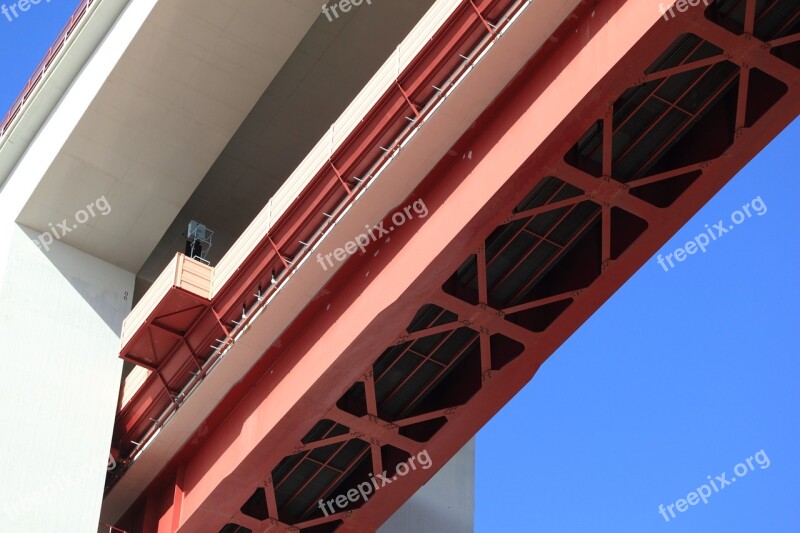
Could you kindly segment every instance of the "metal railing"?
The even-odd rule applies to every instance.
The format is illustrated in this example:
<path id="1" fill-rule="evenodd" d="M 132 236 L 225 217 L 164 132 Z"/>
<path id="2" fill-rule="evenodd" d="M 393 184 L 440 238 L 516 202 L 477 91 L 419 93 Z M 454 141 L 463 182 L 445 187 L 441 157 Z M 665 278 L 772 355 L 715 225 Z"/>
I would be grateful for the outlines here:
<path id="1" fill-rule="evenodd" d="M 98 527 L 98 533 L 128 533 L 127 531 L 108 524 L 101 523 Z"/>
<path id="2" fill-rule="evenodd" d="M 51 66 L 56 56 L 88 10 L 91 5 L 98 0 L 81 0 L 75 11 L 59 34 L 26 84 L 6 115 L 0 123 L 0 137 L 3 136 L 28 99 L 31 95 L 38 84 L 42 79 L 45 73 Z"/>

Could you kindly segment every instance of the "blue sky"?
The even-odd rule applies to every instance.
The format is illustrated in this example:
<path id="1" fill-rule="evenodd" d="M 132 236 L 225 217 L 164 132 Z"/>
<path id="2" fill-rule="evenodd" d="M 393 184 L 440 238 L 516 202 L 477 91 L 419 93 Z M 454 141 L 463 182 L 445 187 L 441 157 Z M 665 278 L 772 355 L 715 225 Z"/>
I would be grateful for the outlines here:
<path id="1" fill-rule="evenodd" d="M 0 79 L 0 120 L 4 117 L 22 89 L 78 5 L 78 0 L 48 0 L 43 0 L 37 5 L 29 5 L 27 12 L 16 11 L 19 16 L 14 19 L 12 11 L 7 9 L 12 20 L 0 12 L 0 65 L 2 65 L 2 73 Z M 17 0 L 0 0 L 0 6 L 16 5 Z"/>
<path id="2" fill-rule="evenodd" d="M 535 377 L 477 436 L 476 531 L 641 532 L 758 531 L 781 532 L 800 531 L 800 455 L 797 451 L 800 428 L 800 366 L 796 336 L 800 290 L 796 281 L 800 244 L 797 233 L 800 170 L 795 159 L 800 140 L 800 119 L 779 136 L 661 249 L 662 255 L 674 251 L 713 224 L 760 196 L 768 212 L 748 219 L 725 236 L 666 272 L 652 259 L 543 365 Z M 77 5 L 75 0 L 54 0 L 36 5 L 10 22 L 0 14 L 0 58 L 3 73 L 0 88 L 0 112 L 3 116 Z M 668 506 L 724 472 L 727 480 L 734 476 L 734 467 L 763 450 L 770 463 L 764 470 L 754 461 L 754 470 L 686 511 L 667 521 L 658 513 L 658 505 Z"/>
<path id="3" fill-rule="evenodd" d="M 797 452 L 800 433 L 800 363 L 797 344 L 800 291 L 796 280 L 800 255 L 796 199 L 800 196 L 800 171 L 796 159 L 800 138 L 800 120 L 796 120 L 690 220 L 659 252 L 673 252 L 722 218 L 728 226 L 731 214 L 759 195 L 768 208 L 762 216 L 754 215 L 708 246 L 705 254 L 695 253 L 666 273 L 653 257 L 542 366 L 532 381 L 479 432 L 477 440 L 476 489 L 476 530 L 480 532 L 510 531 L 609 532 L 800 532 L 800 456 Z M 733 468 L 762 449 L 770 462 L 751 460 L 754 470 L 700 502 L 665 520 L 658 512 L 659 503 L 667 506 L 724 472 L 726 481 L 735 476 Z"/>

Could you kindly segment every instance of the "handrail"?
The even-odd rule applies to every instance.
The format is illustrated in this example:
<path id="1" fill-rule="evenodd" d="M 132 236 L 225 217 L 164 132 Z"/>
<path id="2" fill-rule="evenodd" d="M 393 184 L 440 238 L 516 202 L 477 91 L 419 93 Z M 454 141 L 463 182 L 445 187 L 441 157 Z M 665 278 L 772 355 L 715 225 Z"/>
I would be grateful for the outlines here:
<path id="1" fill-rule="evenodd" d="M 108 528 L 106 533 L 128 533 L 127 531 L 108 524 L 102 523 L 98 526 L 104 528 Z"/>
<path id="2" fill-rule="evenodd" d="M 530 0 L 490 0 L 488 4 L 496 9 L 497 25 L 490 25 L 490 30 L 468 51 L 463 48 L 461 39 L 445 42 L 450 53 L 442 54 L 434 48 L 435 36 L 424 40 L 425 44 L 418 53 L 409 58 L 402 71 L 395 71 L 391 84 L 370 109 L 360 109 L 366 116 L 349 136 L 339 139 L 340 147 L 335 150 L 330 146 L 328 165 L 332 166 L 339 151 L 353 146 L 352 137 L 367 132 L 371 134 L 377 130 L 369 126 L 370 121 L 382 121 L 388 115 L 375 112 L 377 106 L 383 105 L 407 73 L 419 90 L 430 96 L 416 107 L 417 117 L 406 120 L 404 113 L 396 113 L 397 122 L 405 127 L 393 130 L 397 137 L 388 141 L 392 149 L 384 151 L 356 183 L 350 182 L 350 187 L 340 203 L 333 208 L 326 219 L 320 212 L 317 219 L 324 219 L 321 227 L 307 226 L 308 215 L 313 211 L 314 205 L 299 207 L 298 203 L 308 202 L 307 188 L 323 189 L 312 186 L 331 171 L 324 164 L 322 169 L 312 174 L 314 179 L 305 178 L 303 190 L 297 191 L 292 205 L 280 210 L 285 214 L 278 219 L 305 213 L 306 219 L 298 225 L 281 226 L 281 220 L 275 220 L 270 203 L 237 242 L 246 252 L 239 255 L 234 275 L 227 274 L 219 277 L 220 272 L 214 269 L 214 284 L 217 290 L 213 290 L 211 306 L 220 305 L 219 318 L 224 320 L 225 308 L 240 313 L 242 308 L 241 297 L 252 297 L 251 285 L 259 280 L 247 279 L 252 268 L 264 269 L 269 276 L 268 262 L 262 257 L 255 261 L 257 254 L 267 254 L 288 263 L 272 285 L 265 283 L 266 292 L 254 302 L 245 302 L 246 315 L 233 321 L 236 325 L 206 360 L 200 372 L 194 373 L 178 394 L 181 402 L 171 401 L 160 415 L 153 419 L 153 424 L 137 439 L 132 450 L 127 450 L 120 462 L 123 467 L 119 477 L 131 465 L 152 438 L 176 413 L 180 404 L 192 394 L 196 387 L 213 368 L 255 317 L 261 313 L 314 244 L 346 210 L 346 206 L 353 201 L 393 158 L 395 150 L 400 148 L 468 73 L 519 12 L 530 4 Z M 487 23 L 478 10 L 477 15 L 469 10 L 477 9 L 472 2 L 462 0 L 451 10 L 443 23 L 433 34 L 441 38 L 448 31 L 453 20 L 461 16 L 475 17 L 481 28 Z M 282 248 L 281 241 L 292 240 L 298 231 L 311 233 L 303 236 L 303 247 L 285 256 L 277 251 Z M 433 72 L 439 72 L 445 76 L 432 90 L 425 86 Z M 428 56 L 432 62 L 428 69 L 420 68 L 422 56 Z M 374 153 L 381 145 L 373 146 L 380 138 L 366 141 Z M 277 226 L 281 235 L 271 234 Z M 458 60 L 447 64 L 453 56 Z M 345 177 L 353 174 L 342 172 Z M 350 164 L 355 165 L 352 155 Z M 381 125 L 389 131 L 389 126 Z M 361 150 L 367 151 L 363 144 Z"/>
<path id="3" fill-rule="evenodd" d="M 18 114 L 31 95 L 38 84 L 42 79 L 44 74 L 52 64 L 54 59 L 85 14 L 90 6 L 98 0 L 81 0 L 78 6 L 49 49 L 40 63 L 36 68 L 17 98 L 12 105 L 0 124 L 0 138 L 4 135 L 11 123 Z"/>

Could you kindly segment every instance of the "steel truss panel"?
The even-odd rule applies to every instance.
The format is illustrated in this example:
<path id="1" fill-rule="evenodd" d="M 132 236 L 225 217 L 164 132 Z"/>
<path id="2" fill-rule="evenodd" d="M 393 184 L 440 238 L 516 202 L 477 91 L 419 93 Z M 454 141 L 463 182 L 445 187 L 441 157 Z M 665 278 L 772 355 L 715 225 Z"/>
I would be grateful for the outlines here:
<path id="1" fill-rule="evenodd" d="M 424 198 L 431 215 L 420 224 L 397 229 L 377 253 L 352 259 L 267 356 L 278 360 L 268 371 L 253 377 L 253 386 L 196 450 L 147 494 L 174 518 L 157 531 L 374 531 L 532 378 L 539 366 L 701 207 L 800 112 L 800 7 L 788 1 L 725 0 L 663 21 L 648 3 L 605 0 L 558 37 L 558 47 L 534 59 L 450 152 L 413 195 Z M 342 512 L 324 516 L 314 502 L 339 495 L 424 449 L 435 468 L 414 470 Z"/>

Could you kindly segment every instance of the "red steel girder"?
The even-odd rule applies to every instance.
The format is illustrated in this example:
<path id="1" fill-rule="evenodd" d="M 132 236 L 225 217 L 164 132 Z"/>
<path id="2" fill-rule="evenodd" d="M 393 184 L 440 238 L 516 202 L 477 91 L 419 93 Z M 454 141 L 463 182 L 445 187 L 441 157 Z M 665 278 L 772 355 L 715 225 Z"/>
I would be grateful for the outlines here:
<path id="1" fill-rule="evenodd" d="M 335 289 L 319 306 L 334 302 L 332 313 L 320 313 L 284 351 L 270 375 L 265 375 L 186 464 L 180 531 L 217 531 L 230 520 L 260 532 L 287 527 L 276 522 L 277 504 L 269 504 L 271 519 L 262 523 L 237 512 L 256 486 L 264 486 L 264 475 L 295 447 L 315 419 L 324 418 L 339 421 L 357 433 L 414 453 L 426 448 L 437 469 L 412 471 L 401 483 L 375 493 L 364 508 L 345 515 L 340 531 L 373 531 L 476 432 L 503 405 L 532 378 L 539 365 L 725 183 L 800 112 L 800 72 L 772 55 L 752 51 L 763 45 L 749 38 L 750 48 L 741 46 L 742 40 L 722 29 L 728 40 L 710 38 L 737 66 L 770 72 L 787 86 L 787 93 L 749 127 L 738 130 L 731 147 L 719 157 L 648 176 L 621 186 L 610 176 L 599 179 L 564 164 L 562 157 L 593 122 L 603 118 L 619 95 L 638 82 L 658 51 L 664 50 L 689 27 L 700 36 L 719 33 L 701 14 L 687 14 L 684 24 L 654 22 L 650 6 L 619 0 L 607 0 L 549 57 L 531 65 L 458 145 L 469 146 L 477 156 L 472 160 L 444 161 L 422 187 L 431 215 L 417 232 L 400 230 L 393 235 L 391 248 L 378 256 L 351 262 L 332 284 Z M 603 218 L 603 274 L 589 286 L 549 298 L 573 301 L 544 333 L 532 333 L 504 319 L 503 312 L 486 306 L 490 283 L 479 279 L 480 304 L 473 305 L 441 291 L 442 282 L 470 255 L 481 255 L 487 234 L 516 215 L 513 209 L 533 183 L 550 174 L 578 187 L 607 211 L 611 208 L 623 209 L 644 219 L 649 226 L 622 255 L 610 262 L 608 213 Z M 481 338 L 499 331 L 524 345 L 525 351 L 501 369 L 485 374 L 479 391 L 463 405 L 410 418 L 417 419 L 447 414 L 447 422 L 427 444 L 398 438 L 393 425 L 344 413 L 333 406 L 353 381 L 370 381 L 363 371 L 387 346 L 398 342 L 396 331 L 405 327 L 423 304 L 434 303 L 459 315 L 459 325 L 479 325 Z M 667 208 L 657 208 L 630 193 L 637 185 L 665 180 L 687 169 L 702 170 L 702 175 Z M 342 280 L 350 273 L 365 270 L 373 274 Z M 545 305 L 545 298 L 521 304 Z M 589 85 L 592 97 L 581 97 Z M 592 58 L 592 69 L 588 73 L 586 59 Z M 486 277 L 485 261 L 479 276 Z"/>
<path id="2" fill-rule="evenodd" d="M 392 149 L 387 150 L 380 144 L 389 137 L 393 147 L 399 146 L 437 104 L 458 74 L 465 72 L 492 40 L 485 35 L 484 24 L 491 15 L 502 27 L 524 3 L 520 0 L 482 0 L 476 5 L 465 0 L 424 48 L 411 65 L 398 75 L 397 82 L 379 101 L 340 148 L 336 150 L 286 212 L 272 227 L 209 304 L 216 321 L 214 326 L 203 325 L 202 332 L 196 332 L 198 321 L 187 322 L 182 329 L 197 335 L 204 332 L 203 342 L 192 342 L 193 347 L 205 346 L 207 338 L 215 339 L 219 345 L 210 348 L 206 361 L 215 358 L 221 347 L 230 344 L 233 332 L 245 322 L 245 314 L 252 316 L 266 295 L 284 276 L 294 262 L 323 232 L 334 213 L 342 212 L 353 199 L 355 188 L 363 186 L 371 177 L 371 169 L 379 168 L 391 155 Z M 139 444 L 131 450 L 124 448 L 131 455 L 142 447 L 158 425 L 156 421 L 169 415 L 174 406 L 165 406 L 164 397 L 171 389 L 198 382 L 187 375 L 187 369 L 173 361 L 181 345 L 176 344 L 162 355 L 163 364 L 153 365 L 140 358 L 134 358 L 128 346 L 123 347 L 121 357 L 158 371 L 149 377 L 117 421 L 117 440 L 126 443 L 140 438 Z M 409 104 L 415 109 L 415 118 L 410 125 L 403 109 Z M 132 336 L 136 338 L 147 334 L 152 319 Z M 360 175 L 357 185 L 348 185 L 348 176 Z M 217 339 L 214 333 L 218 325 L 224 331 L 223 339 Z M 172 290 L 158 306 L 168 306 Z M 159 395 L 160 381 L 170 385 Z M 165 364 L 171 368 L 167 375 L 161 370 Z M 201 367 L 200 380 L 206 374 Z M 195 359 L 200 354 L 190 351 Z"/>

